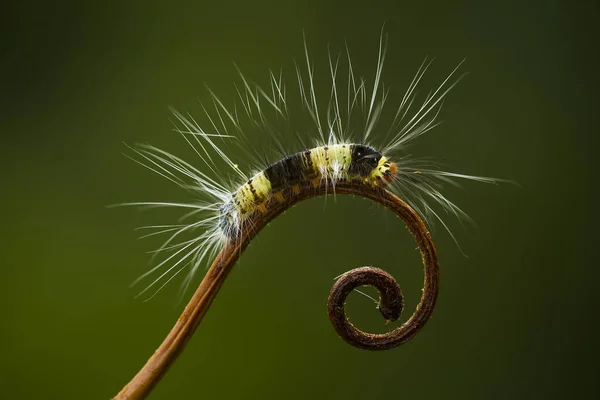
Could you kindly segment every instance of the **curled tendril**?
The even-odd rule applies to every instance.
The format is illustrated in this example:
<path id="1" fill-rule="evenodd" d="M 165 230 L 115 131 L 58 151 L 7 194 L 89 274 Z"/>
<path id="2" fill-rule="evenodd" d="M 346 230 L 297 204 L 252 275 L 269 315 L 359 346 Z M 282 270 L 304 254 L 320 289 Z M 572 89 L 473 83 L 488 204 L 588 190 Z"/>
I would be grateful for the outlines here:
<path id="1" fill-rule="evenodd" d="M 416 212 L 398 197 L 381 188 L 373 188 L 354 182 L 337 182 L 335 189 L 329 185 L 322 185 L 316 189 L 309 183 L 284 191 L 284 203 L 273 199 L 268 204 L 265 212 L 254 215 L 252 229 L 245 230 L 245 234 L 237 240 L 230 240 L 216 257 L 203 280 L 169 334 L 144 366 L 128 384 L 118 393 L 115 399 L 144 399 L 164 375 L 191 338 L 233 266 L 252 239 L 264 226 L 284 211 L 300 201 L 313 197 L 330 194 L 334 189 L 337 194 L 352 194 L 370 199 L 388 208 L 403 220 L 415 239 L 421 253 L 424 269 L 423 294 L 414 314 L 401 326 L 388 333 L 382 334 L 371 334 L 360 331 L 349 322 L 344 310 L 344 302 L 349 293 L 358 286 L 369 285 L 376 287 L 380 295 L 379 309 L 386 320 L 395 320 L 400 317 L 403 306 L 403 300 L 400 288 L 394 278 L 383 270 L 371 267 L 357 268 L 342 275 L 335 283 L 330 293 L 328 304 L 329 317 L 338 334 L 348 343 L 359 348 L 373 350 L 381 350 L 395 347 L 413 338 L 426 323 L 433 311 L 439 290 L 439 269 L 436 251 L 429 232 Z"/>

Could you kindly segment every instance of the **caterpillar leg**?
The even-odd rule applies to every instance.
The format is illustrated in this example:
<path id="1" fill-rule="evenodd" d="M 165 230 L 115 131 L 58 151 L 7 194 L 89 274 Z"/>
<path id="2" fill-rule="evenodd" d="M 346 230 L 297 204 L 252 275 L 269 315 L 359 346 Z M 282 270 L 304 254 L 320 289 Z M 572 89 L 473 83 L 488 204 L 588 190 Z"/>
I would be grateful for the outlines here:
<path id="1" fill-rule="evenodd" d="M 276 200 L 280 203 L 284 203 L 285 201 L 285 199 L 283 195 L 283 192 L 278 192 L 273 195 Z"/>

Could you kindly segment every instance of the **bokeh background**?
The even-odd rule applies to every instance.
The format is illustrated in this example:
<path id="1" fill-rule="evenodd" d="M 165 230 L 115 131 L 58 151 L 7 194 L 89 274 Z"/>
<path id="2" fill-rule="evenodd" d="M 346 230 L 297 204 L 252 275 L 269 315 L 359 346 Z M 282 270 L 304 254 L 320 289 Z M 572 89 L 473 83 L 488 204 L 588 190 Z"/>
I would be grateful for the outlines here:
<path id="1" fill-rule="evenodd" d="M 326 316 L 326 299 L 334 277 L 355 266 L 376 265 L 393 273 L 403 286 L 410 315 L 420 294 L 422 271 L 414 243 L 399 221 L 364 200 L 339 196 L 336 201 L 315 198 L 292 209 L 264 230 L 242 257 L 186 351 L 150 397 L 154 399 L 273 398 L 306 399 L 555 398 L 589 396 L 597 386 L 598 328 L 597 194 L 598 150 L 597 5 L 555 1 L 495 1 L 357 2 L 353 1 L 249 2 L 22 2 L 2 11 L 1 61 L 1 203 L 3 211 L 0 292 L 0 399 L 106 399 L 113 395 L 136 373 L 170 329 L 186 302 L 177 302 L 178 281 L 147 303 L 134 298 L 139 289 L 128 284 L 149 267 L 148 251 L 156 247 L 157 241 L 137 239 L 136 226 L 172 221 L 170 214 L 129 208 L 107 209 L 108 204 L 139 200 L 184 200 L 184 192 L 124 157 L 125 143 L 148 142 L 181 155 L 186 145 L 172 130 L 168 105 L 200 115 L 199 101 L 210 101 L 205 82 L 225 101 L 234 101 L 235 62 L 251 79 L 265 83 L 268 69 L 282 69 L 293 83 L 293 60 L 303 58 L 303 29 L 318 73 L 327 74 L 327 45 L 340 49 L 347 40 L 356 68 L 366 77 L 373 73 L 381 25 L 390 37 L 384 80 L 398 99 L 425 56 L 437 57 L 422 89 L 431 88 L 466 56 L 462 70 L 471 73 L 451 92 L 443 112 L 443 124 L 410 148 L 414 155 L 436 157 L 460 172 L 507 178 L 520 184 L 492 186 L 466 182 L 463 189 L 449 188 L 447 194 L 477 222 L 475 227 L 448 220 L 468 258 L 464 257 L 441 227 L 434 229 L 442 270 L 442 289 L 434 316 L 417 338 L 395 350 L 374 353 L 353 349 L 337 337 Z M 360 328 L 380 333 L 387 329 L 371 301 L 357 294 L 349 299 L 349 315 Z"/>

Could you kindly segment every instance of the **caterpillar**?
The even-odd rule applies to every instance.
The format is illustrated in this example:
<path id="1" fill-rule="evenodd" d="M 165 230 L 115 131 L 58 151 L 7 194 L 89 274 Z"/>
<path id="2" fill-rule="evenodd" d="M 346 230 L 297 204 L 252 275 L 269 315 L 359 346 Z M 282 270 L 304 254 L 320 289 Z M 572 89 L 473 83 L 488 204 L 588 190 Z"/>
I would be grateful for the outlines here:
<path id="1" fill-rule="evenodd" d="M 386 107 L 391 91 L 383 85 L 382 77 L 388 38 L 382 34 L 379 40 L 377 63 L 373 81 L 357 76 L 348 49 L 334 56 L 328 53 L 329 90 L 326 94 L 324 110 L 317 105 L 324 100 L 316 91 L 315 71 L 304 42 L 305 67 L 296 64 L 296 96 L 292 96 L 282 73 L 269 72 L 269 87 L 252 83 L 238 70 L 241 82 L 235 85 L 238 97 L 230 108 L 209 89 L 212 109 L 202 106 L 207 121 L 203 128 L 191 115 L 172 109 L 176 122 L 176 129 L 198 157 L 202 168 L 159 148 L 142 144 L 131 147 L 133 160 L 193 194 L 194 200 L 188 203 L 162 202 L 144 202 L 122 203 L 128 205 L 180 208 L 186 211 L 180 224 L 154 225 L 140 228 L 152 231 L 144 236 L 169 235 L 155 254 L 167 254 L 162 261 L 138 278 L 134 284 L 158 274 L 141 292 L 140 296 L 153 289 L 152 297 L 184 270 L 189 270 L 182 284 L 186 289 L 196 272 L 231 240 L 242 237 L 244 232 L 253 228 L 256 218 L 267 211 L 267 205 L 273 201 L 282 203 L 304 191 L 316 190 L 321 186 L 331 187 L 334 194 L 336 184 L 344 183 L 374 188 L 383 188 L 403 199 L 431 225 L 436 219 L 455 238 L 440 214 L 440 209 L 461 219 L 470 218 L 460 208 L 443 195 L 443 185 L 462 179 L 494 184 L 497 179 L 450 172 L 439 168 L 435 163 L 406 154 L 405 149 L 409 143 L 439 125 L 438 119 L 445 97 L 463 76 L 453 79 L 462 62 L 432 91 L 419 102 L 416 88 L 433 61 L 425 59 L 395 108 Z M 243 170 L 227 153 L 226 149 L 233 145 L 240 146 L 245 154 L 258 151 L 251 130 L 267 136 L 272 148 L 282 149 L 283 155 L 275 159 L 273 150 L 268 150 L 262 161 L 254 161 L 255 168 Z M 291 117 L 297 111 L 309 124 L 294 125 Z M 295 139 L 296 152 L 283 149 L 283 143 Z M 295 107 L 294 100 L 299 100 L 299 106 Z M 181 239 L 189 234 L 191 238 Z"/>
<path id="2" fill-rule="evenodd" d="M 359 144 L 336 144 L 329 146 L 321 146 L 288 156 L 270 165 L 262 171 L 256 174 L 233 193 L 231 199 L 220 208 L 219 226 L 226 236 L 236 235 L 244 221 L 255 212 L 266 212 L 266 204 L 272 197 L 281 202 L 285 201 L 283 194 L 285 189 L 292 188 L 296 192 L 300 192 L 300 183 L 309 182 L 316 188 L 320 186 L 323 180 L 329 180 L 334 183 L 342 180 L 353 181 L 372 186 L 384 186 L 392 181 L 396 173 L 396 167 L 394 163 L 390 163 L 387 158 L 370 146 Z"/>

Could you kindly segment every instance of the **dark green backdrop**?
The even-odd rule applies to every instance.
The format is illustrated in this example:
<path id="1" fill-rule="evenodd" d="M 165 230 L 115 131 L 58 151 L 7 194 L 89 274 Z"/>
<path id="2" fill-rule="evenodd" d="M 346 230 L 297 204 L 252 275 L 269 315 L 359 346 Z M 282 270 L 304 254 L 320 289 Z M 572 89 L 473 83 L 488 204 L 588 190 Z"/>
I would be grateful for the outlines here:
<path id="1" fill-rule="evenodd" d="M 384 79 L 396 95 L 401 94 L 425 55 L 437 57 L 427 86 L 441 79 L 464 57 L 469 76 L 450 94 L 443 115 L 444 124 L 424 137 L 411 151 L 420 156 L 436 156 L 460 172 L 509 178 L 521 186 L 466 183 L 463 191 L 452 187 L 446 193 L 478 222 L 464 230 L 456 220 L 449 221 L 468 257 L 462 256 L 443 229 L 434 230 L 442 269 L 442 290 L 434 317 L 414 340 L 395 350 L 375 353 L 356 350 L 341 341 L 329 325 L 324 306 L 334 277 L 350 268 L 372 264 L 390 271 L 401 281 L 411 313 L 420 293 L 422 274 L 414 243 L 397 220 L 365 201 L 339 196 L 337 202 L 315 199 L 292 209 L 268 227 L 245 253 L 186 351 L 150 398 L 157 399 L 267 398 L 314 399 L 548 398 L 579 397 L 594 389 L 597 376 L 598 262 L 593 259 L 598 213 L 595 204 L 598 85 L 593 40 L 598 8 L 554 1 L 526 2 L 345 2 L 152 2 L 26 3 L 2 12 L 1 85 L 2 182 L 0 399 L 105 399 L 115 394 L 153 352 L 181 312 L 176 282 L 150 302 L 136 301 L 129 283 L 148 268 L 148 252 L 157 242 L 137 240 L 133 227 L 162 221 L 160 213 L 104 208 L 107 204 L 136 200 L 182 200 L 182 191 L 123 157 L 124 143 L 148 142 L 176 152 L 186 147 L 171 130 L 169 106 L 199 112 L 197 100 L 208 101 L 204 81 L 225 100 L 233 100 L 234 61 L 250 77 L 263 80 L 268 68 L 290 67 L 302 54 L 302 29 L 322 74 L 328 42 L 339 48 L 346 38 L 358 69 L 370 74 L 375 65 L 377 40 L 383 22 L 390 39 Z M 354 294 L 349 303 L 352 318 L 363 330 L 386 330 L 371 302 Z"/>

